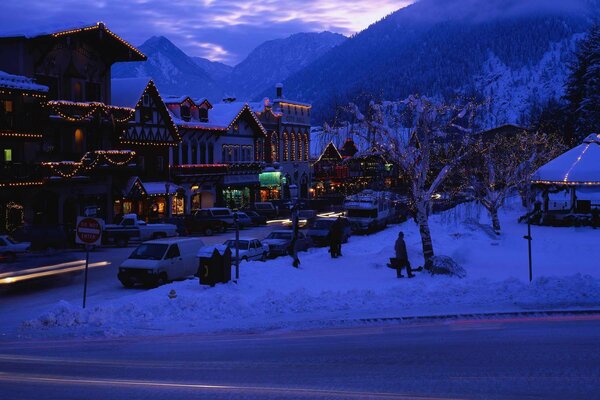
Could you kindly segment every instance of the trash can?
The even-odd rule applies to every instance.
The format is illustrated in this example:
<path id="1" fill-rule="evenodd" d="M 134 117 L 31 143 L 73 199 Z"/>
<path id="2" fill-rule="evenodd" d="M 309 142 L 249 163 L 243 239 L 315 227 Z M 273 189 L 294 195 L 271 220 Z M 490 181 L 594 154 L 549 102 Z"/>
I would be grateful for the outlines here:
<path id="1" fill-rule="evenodd" d="M 212 252 L 208 256 L 205 251 L 199 254 L 199 264 L 197 273 L 200 285 L 207 285 L 214 286 L 218 283 L 228 283 L 231 279 L 231 250 L 227 247 L 221 249 L 214 247 Z"/>

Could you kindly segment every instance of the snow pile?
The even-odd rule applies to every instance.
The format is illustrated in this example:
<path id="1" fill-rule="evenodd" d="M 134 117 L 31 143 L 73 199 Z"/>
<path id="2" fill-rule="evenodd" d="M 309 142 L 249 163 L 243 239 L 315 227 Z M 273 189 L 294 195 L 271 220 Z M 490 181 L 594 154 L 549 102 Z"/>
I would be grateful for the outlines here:
<path id="1" fill-rule="evenodd" d="M 197 279 L 174 283 L 152 290 L 132 290 L 130 295 L 95 305 L 85 310 L 65 302 L 58 303 L 50 312 L 23 324 L 25 335 L 55 335 L 102 336 L 173 333 L 208 331 L 289 328 L 327 325 L 360 318 L 399 317 L 464 313 L 584 308 L 600 307 L 600 273 L 595 262 L 600 254 L 595 245 L 600 237 L 600 232 L 587 228 L 560 228 L 534 227 L 534 283 L 528 283 L 527 256 L 527 243 L 522 237 L 525 226 L 514 223 L 523 210 L 507 211 L 501 215 L 505 231 L 500 238 L 490 236 L 477 225 L 479 209 L 467 207 L 433 217 L 431 226 L 436 250 L 449 255 L 463 266 L 468 275 L 465 279 L 421 272 L 413 279 L 397 279 L 395 271 L 386 268 L 399 228 L 404 231 L 411 264 L 416 266 L 422 261 L 418 228 L 411 221 L 370 236 L 354 236 L 343 248 L 343 257 L 331 260 L 325 248 L 313 249 L 300 255 L 300 269 L 293 268 L 289 256 L 266 262 L 242 263 L 240 281 L 212 288 L 199 286 Z M 468 216 L 469 223 L 460 223 L 453 219 L 453 213 L 462 221 Z M 168 292 L 176 289 L 177 297 L 170 300 Z"/>
<path id="2" fill-rule="evenodd" d="M 425 269 L 429 271 L 433 275 L 443 275 L 454 276 L 460 278 L 466 277 L 466 271 L 451 258 L 447 256 L 434 256 L 425 265 Z"/>

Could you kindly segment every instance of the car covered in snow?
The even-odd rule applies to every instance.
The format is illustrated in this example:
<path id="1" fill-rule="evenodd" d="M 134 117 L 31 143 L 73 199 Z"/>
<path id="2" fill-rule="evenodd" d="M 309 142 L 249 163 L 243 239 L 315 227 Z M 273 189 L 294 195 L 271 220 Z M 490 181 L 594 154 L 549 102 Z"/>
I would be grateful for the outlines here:
<path id="1" fill-rule="evenodd" d="M 261 241 L 257 239 L 249 238 L 240 238 L 238 242 L 239 256 L 242 261 L 256 260 L 260 260 L 265 261 L 269 255 L 269 246 L 265 244 L 261 243 Z M 225 242 L 223 245 L 230 248 L 233 259 L 236 254 L 236 242 L 233 238 Z"/>
<path id="2" fill-rule="evenodd" d="M 269 246 L 269 254 L 272 256 L 277 256 L 289 254 L 293 237 L 293 231 L 289 230 L 274 230 L 266 238 L 262 240 L 262 243 Z M 298 247 L 300 251 L 304 251 L 311 247 L 310 239 L 305 236 L 303 232 L 298 232 Z"/>
<path id="3" fill-rule="evenodd" d="M 11 261 L 15 259 L 18 254 L 25 253 L 29 251 L 31 246 L 31 242 L 19 242 L 14 239 L 8 235 L 0 235 L 0 261 Z"/>
<path id="4" fill-rule="evenodd" d="M 118 278 L 125 287 L 132 287 L 137 284 L 141 284 L 149 286 L 159 286 L 171 281 L 183 279 L 196 274 L 198 268 L 196 257 L 198 250 L 204 246 L 204 242 L 198 238 L 170 238 L 147 241 L 139 245 L 119 267 Z"/>

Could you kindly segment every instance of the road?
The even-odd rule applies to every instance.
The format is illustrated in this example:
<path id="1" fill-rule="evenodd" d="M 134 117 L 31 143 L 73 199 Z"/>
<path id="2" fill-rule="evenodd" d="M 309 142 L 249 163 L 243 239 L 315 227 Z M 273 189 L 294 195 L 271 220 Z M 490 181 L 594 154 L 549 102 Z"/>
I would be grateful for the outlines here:
<path id="1" fill-rule="evenodd" d="M 22 321 L 37 317 L 61 300 L 76 304 L 82 301 L 83 289 L 83 272 L 74 277 L 52 279 L 45 280 L 35 285 L 22 288 L 0 291 L 0 314 L 2 321 L 0 328 L 0 338 L 16 334 Z M 90 263 L 96 267 L 89 269 L 87 300 L 87 306 L 90 307 L 103 301 L 113 299 L 132 294 L 137 290 L 146 289 L 127 289 L 123 288 L 117 278 L 118 267 L 130 254 L 137 245 L 133 244 L 126 248 L 102 247 L 90 253 Z M 268 224 L 270 225 L 241 230 L 240 236 L 262 239 L 267 236 L 269 232 L 275 229 L 281 229 L 281 224 Z M 222 244 L 225 240 L 235 237 L 235 231 L 228 232 L 208 237 L 200 236 L 206 245 Z M 85 260 L 85 253 L 81 252 L 68 253 L 69 260 L 76 259 Z"/>
<path id="2" fill-rule="evenodd" d="M 72 339 L 61 341 L 0 341 L 0 391 L 5 399 L 149 399 L 235 398 L 254 399 L 304 399 L 308 398 L 345 399 L 517 399 L 597 399 L 600 391 L 600 315 L 483 320 L 452 320 L 312 331 L 235 334 L 193 335 L 92 340 Z"/>

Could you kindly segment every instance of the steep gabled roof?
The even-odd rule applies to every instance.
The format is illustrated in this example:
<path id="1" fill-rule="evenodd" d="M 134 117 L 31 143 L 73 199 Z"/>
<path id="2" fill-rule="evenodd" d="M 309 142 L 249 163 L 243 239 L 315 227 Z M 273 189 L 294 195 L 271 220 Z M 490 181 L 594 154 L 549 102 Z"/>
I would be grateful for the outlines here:
<path id="1" fill-rule="evenodd" d="M 230 102 L 228 103 L 216 103 L 208 114 L 208 122 L 193 121 L 185 121 L 172 115 L 173 119 L 178 126 L 185 127 L 191 129 L 222 130 L 228 130 L 240 118 L 244 115 L 248 115 L 255 124 L 257 128 L 261 131 L 264 136 L 267 132 L 247 103 L 235 102 Z"/>
<path id="2" fill-rule="evenodd" d="M 98 22 L 94 24 L 82 24 L 78 26 L 52 26 L 45 29 L 38 29 L 32 30 L 24 29 L 20 32 L 8 33 L 0 34 L 0 38 L 21 38 L 39 40 L 53 39 L 71 35 L 88 34 L 92 34 L 96 31 L 101 31 L 107 35 L 101 37 L 97 36 L 93 36 L 96 38 L 110 38 L 115 43 L 115 47 L 126 51 L 122 54 L 127 54 L 127 57 L 117 57 L 117 61 L 144 61 L 148 58 L 135 47 L 107 28 L 103 22 Z"/>
<path id="3" fill-rule="evenodd" d="M 331 140 L 328 145 L 327 145 L 318 159 L 317 162 L 324 160 L 325 161 L 341 161 L 343 158 L 341 154 L 339 152 L 335 145 Z"/>

